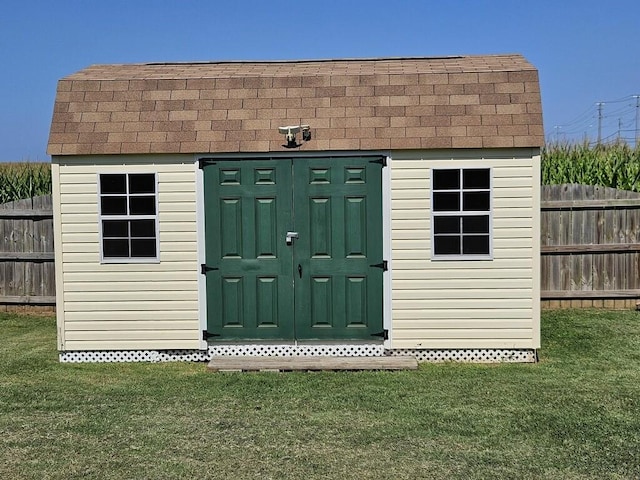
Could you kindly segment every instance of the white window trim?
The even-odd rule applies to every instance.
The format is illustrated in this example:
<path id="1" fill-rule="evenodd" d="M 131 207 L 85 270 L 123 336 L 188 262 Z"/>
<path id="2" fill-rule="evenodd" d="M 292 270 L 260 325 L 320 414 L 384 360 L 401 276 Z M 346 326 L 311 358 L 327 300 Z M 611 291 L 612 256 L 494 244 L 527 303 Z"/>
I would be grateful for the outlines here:
<path id="1" fill-rule="evenodd" d="M 493 260 L 493 212 L 494 204 L 493 171 L 492 167 L 476 165 L 448 166 L 443 165 L 435 168 L 431 168 L 430 190 L 430 200 L 431 204 L 430 213 L 430 221 L 431 261 L 488 261 Z M 434 171 L 439 170 L 459 170 L 460 172 L 472 169 L 482 169 L 489 170 L 489 188 L 490 200 L 489 211 L 462 211 L 462 202 L 459 211 L 451 212 L 439 212 L 436 214 L 433 209 L 434 201 Z M 460 254 L 436 255 L 434 247 L 435 243 L 434 216 L 453 216 L 478 215 L 487 215 L 488 212 L 489 218 L 489 255 L 468 255 Z M 461 183 L 459 193 L 464 191 Z"/>
<path id="2" fill-rule="evenodd" d="M 100 264 L 149 264 L 160 263 L 159 221 L 159 205 L 158 176 L 157 172 L 141 171 L 105 171 L 97 173 L 98 209 L 98 223 L 100 254 Z M 100 175 L 125 175 L 126 179 L 127 191 L 128 189 L 128 176 L 132 174 L 153 174 L 155 183 L 155 215 L 108 215 L 103 217 L 101 210 L 101 199 L 102 195 L 101 190 Z M 155 231 L 156 253 L 156 257 L 105 257 L 103 250 L 103 239 L 102 220 L 136 220 L 153 219 L 155 224 Z M 127 205 L 129 205 L 129 195 L 128 190 L 126 194 L 127 200 Z"/>

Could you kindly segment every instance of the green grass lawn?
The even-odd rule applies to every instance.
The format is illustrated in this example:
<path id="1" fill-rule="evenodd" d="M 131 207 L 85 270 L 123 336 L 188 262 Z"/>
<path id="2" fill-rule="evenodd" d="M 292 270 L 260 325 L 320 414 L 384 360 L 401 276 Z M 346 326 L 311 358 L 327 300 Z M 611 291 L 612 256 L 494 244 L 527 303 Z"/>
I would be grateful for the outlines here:
<path id="1" fill-rule="evenodd" d="M 505 365 L 425 364 L 416 372 L 208 373 L 204 364 L 58 364 L 55 348 L 55 321 L 51 318 L 0 314 L 0 479 L 42 478 L 160 478 L 354 478 L 573 479 L 640 478 L 640 314 L 635 312 L 563 311 L 543 314 L 543 345 L 540 364 Z"/>

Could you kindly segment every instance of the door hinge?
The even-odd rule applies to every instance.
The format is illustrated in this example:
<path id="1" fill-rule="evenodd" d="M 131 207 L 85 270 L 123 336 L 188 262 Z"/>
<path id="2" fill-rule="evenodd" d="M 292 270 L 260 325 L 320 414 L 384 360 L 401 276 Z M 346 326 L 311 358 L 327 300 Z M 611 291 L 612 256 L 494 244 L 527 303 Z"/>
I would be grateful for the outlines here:
<path id="1" fill-rule="evenodd" d="M 219 334 L 211 333 L 206 330 L 203 330 L 202 339 L 206 341 L 207 340 L 210 338 L 215 337 L 220 337 L 221 335 Z"/>
<path id="2" fill-rule="evenodd" d="M 215 270 L 219 270 L 219 268 L 217 267 L 212 267 L 208 266 L 205 264 L 201 264 L 201 274 L 203 274 L 203 275 L 210 271 Z"/>
<path id="3" fill-rule="evenodd" d="M 199 168 L 202 169 L 207 166 L 217 164 L 216 159 L 206 157 L 208 158 L 201 158 L 198 160 L 199 164 Z"/>
<path id="4" fill-rule="evenodd" d="M 384 259 L 381 263 L 370 265 L 370 267 L 379 268 L 383 270 L 383 271 L 387 271 L 388 269 L 388 262 L 385 260 Z"/>
<path id="5" fill-rule="evenodd" d="M 370 160 L 370 163 L 374 163 L 379 164 L 383 167 L 386 167 L 387 165 L 387 158 L 386 156 L 382 156 L 375 160 Z"/>
<path id="6" fill-rule="evenodd" d="M 374 333 L 370 335 L 372 336 L 379 337 L 383 339 L 384 340 L 389 340 L 388 329 L 383 329 L 383 330 L 377 333 Z"/>

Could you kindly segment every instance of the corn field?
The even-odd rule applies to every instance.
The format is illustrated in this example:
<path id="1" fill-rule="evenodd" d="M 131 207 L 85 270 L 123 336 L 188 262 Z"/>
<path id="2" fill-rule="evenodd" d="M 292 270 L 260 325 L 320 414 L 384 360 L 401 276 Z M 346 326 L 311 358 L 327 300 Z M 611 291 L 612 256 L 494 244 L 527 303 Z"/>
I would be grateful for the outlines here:
<path id="1" fill-rule="evenodd" d="M 0 163 L 0 204 L 6 203 L 21 199 L 25 199 L 40 195 L 51 194 L 51 167 L 49 163 L 39 163 L 24 162 L 22 163 Z"/>
<path id="2" fill-rule="evenodd" d="M 543 185 L 563 184 L 567 183 L 589 185 L 596 185 L 640 192 L 640 145 L 632 147 L 625 143 L 591 146 L 587 144 L 570 144 L 549 144 L 543 147 L 541 155 L 541 180 Z M 51 193 L 51 170 L 49 162 L 23 162 L 21 163 L 0 163 L 0 204 Z"/>
<path id="3" fill-rule="evenodd" d="M 586 144 L 554 144 L 543 146 L 541 164 L 541 177 L 543 185 L 563 184 L 568 183 L 572 184 L 595 185 L 631 191 L 640 191 L 640 145 L 632 147 L 625 143 L 614 143 L 616 144 L 590 146 Z"/>

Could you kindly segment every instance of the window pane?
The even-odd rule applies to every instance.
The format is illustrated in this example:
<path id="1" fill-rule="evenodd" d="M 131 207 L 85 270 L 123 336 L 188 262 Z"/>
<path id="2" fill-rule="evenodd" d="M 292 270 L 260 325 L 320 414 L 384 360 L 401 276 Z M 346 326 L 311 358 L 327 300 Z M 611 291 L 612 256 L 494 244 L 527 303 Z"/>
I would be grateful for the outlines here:
<path id="1" fill-rule="evenodd" d="M 129 197 L 130 207 L 130 215 L 155 215 L 155 196 L 140 196 L 138 197 Z"/>
<path id="2" fill-rule="evenodd" d="M 128 222 L 125 220 L 104 220 L 102 223 L 102 227 L 103 237 L 107 238 L 112 237 L 122 237 L 126 238 L 129 236 L 128 229 Z"/>
<path id="3" fill-rule="evenodd" d="M 433 170 L 433 186 L 434 190 L 443 190 L 460 189 L 460 174 L 458 169 L 452 169 L 450 170 Z"/>
<path id="4" fill-rule="evenodd" d="M 460 233 L 460 217 L 456 216 L 439 216 L 434 218 L 434 234 L 453 233 Z"/>
<path id="5" fill-rule="evenodd" d="M 127 239 L 103 239 L 103 253 L 104 257 L 129 257 L 129 247 Z"/>
<path id="6" fill-rule="evenodd" d="M 489 215 L 486 216 L 468 216 L 463 218 L 463 233 L 489 233 Z"/>
<path id="7" fill-rule="evenodd" d="M 156 231 L 155 230 L 155 220 L 150 219 L 148 220 L 130 220 L 131 230 L 131 237 L 148 237 L 155 238 Z"/>
<path id="8" fill-rule="evenodd" d="M 100 192 L 103 194 L 126 194 L 126 175 L 122 174 L 100 174 Z"/>
<path id="9" fill-rule="evenodd" d="M 99 178 L 100 190 L 100 203 L 102 219 L 102 249 L 104 258 L 157 258 L 157 218 L 141 219 L 142 215 L 156 217 L 157 213 L 156 182 L 156 175 L 152 173 L 132 174 L 100 174 Z M 112 217 L 117 215 L 123 218 L 117 220 Z"/>
<path id="10" fill-rule="evenodd" d="M 463 172 L 463 189 L 490 189 L 490 169 L 464 169 Z"/>
<path id="11" fill-rule="evenodd" d="M 133 194 L 148 193 L 155 193 L 155 174 L 129 174 L 129 193 Z"/>
<path id="12" fill-rule="evenodd" d="M 490 192 L 463 192 L 463 211 L 490 211 Z"/>
<path id="13" fill-rule="evenodd" d="M 460 236 L 435 236 L 434 239 L 434 247 L 433 245 L 435 255 L 460 255 Z"/>
<path id="14" fill-rule="evenodd" d="M 131 257 L 156 257 L 156 243 L 155 239 L 131 239 Z"/>
<path id="15" fill-rule="evenodd" d="M 114 196 L 104 196 L 100 198 L 101 204 L 101 215 L 126 215 L 127 213 L 126 197 Z"/>
<path id="16" fill-rule="evenodd" d="M 446 211 L 460 211 L 460 196 L 458 192 L 454 192 L 450 193 L 446 192 L 433 193 L 433 211 L 439 212 Z"/>
<path id="17" fill-rule="evenodd" d="M 472 236 L 464 236 L 463 241 L 463 254 L 489 255 L 489 235 L 474 235 Z"/>

